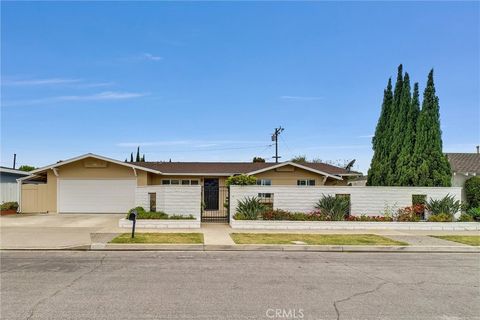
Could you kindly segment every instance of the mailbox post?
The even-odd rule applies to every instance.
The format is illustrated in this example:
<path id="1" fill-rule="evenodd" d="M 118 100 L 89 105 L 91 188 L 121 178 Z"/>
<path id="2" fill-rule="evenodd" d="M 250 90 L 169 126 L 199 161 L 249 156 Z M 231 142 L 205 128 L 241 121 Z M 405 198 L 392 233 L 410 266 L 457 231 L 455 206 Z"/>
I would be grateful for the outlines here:
<path id="1" fill-rule="evenodd" d="M 128 219 L 133 222 L 132 227 L 132 233 L 131 238 L 134 238 L 135 230 L 136 220 L 137 214 L 137 210 L 133 209 L 129 214 Z"/>

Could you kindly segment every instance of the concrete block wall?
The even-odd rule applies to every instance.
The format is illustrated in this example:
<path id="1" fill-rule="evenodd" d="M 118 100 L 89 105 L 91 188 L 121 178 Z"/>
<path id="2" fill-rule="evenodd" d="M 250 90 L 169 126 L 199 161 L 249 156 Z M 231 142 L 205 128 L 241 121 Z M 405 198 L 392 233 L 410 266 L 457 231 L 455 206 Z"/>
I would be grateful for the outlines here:
<path id="1" fill-rule="evenodd" d="M 183 215 L 185 216 L 192 215 L 199 220 L 201 212 L 201 186 L 184 186 L 180 185 L 176 186 L 166 185 L 162 186 L 140 186 L 136 188 L 135 195 L 135 206 L 141 206 L 147 210 L 149 210 L 150 205 L 149 198 L 149 193 L 156 193 L 156 211 L 162 211 L 170 215 Z"/>
<path id="2" fill-rule="evenodd" d="M 235 214 L 238 201 L 246 197 L 256 196 L 260 193 L 272 193 L 274 209 L 281 209 L 298 212 L 309 212 L 313 210 L 316 202 L 324 195 L 346 194 L 350 194 L 352 215 L 369 215 L 374 216 L 383 215 L 384 211 L 387 206 L 394 212 L 401 208 L 412 205 L 412 195 L 426 195 L 427 199 L 440 199 L 449 194 L 454 196 L 457 200 L 461 200 L 461 196 L 462 188 L 458 187 L 378 187 L 356 186 L 320 186 L 316 187 L 300 186 L 230 186 L 231 208 L 230 217 Z"/>

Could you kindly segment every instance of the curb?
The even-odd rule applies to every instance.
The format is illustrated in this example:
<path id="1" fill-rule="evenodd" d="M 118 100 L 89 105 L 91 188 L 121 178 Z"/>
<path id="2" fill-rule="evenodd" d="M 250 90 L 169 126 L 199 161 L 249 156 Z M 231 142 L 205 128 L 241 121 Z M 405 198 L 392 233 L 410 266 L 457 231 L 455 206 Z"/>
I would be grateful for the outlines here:
<path id="1" fill-rule="evenodd" d="M 286 252 L 372 252 L 385 253 L 389 252 L 394 253 L 404 252 L 425 253 L 480 253 L 480 247 L 466 246 L 340 246 L 318 245 L 216 245 L 194 244 L 187 245 L 171 244 L 92 244 L 90 250 L 95 251 L 263 251 Z"/>

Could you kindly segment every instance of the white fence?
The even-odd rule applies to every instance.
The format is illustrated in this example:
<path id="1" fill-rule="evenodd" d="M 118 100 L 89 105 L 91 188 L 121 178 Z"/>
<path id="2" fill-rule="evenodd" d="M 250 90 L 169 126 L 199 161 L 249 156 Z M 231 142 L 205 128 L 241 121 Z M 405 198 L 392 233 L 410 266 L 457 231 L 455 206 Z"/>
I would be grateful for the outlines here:
<path id="1" fill-rule="evenodd" d="M 412 195 L 425 195 L 427 199 L 440 199 L 449 194 L 453 196 L 458 200 L 461 200 L 461 192 L 462 188 L 458 187 L 377 187 L 355 186 L 321 186 L 317 187 L 299 186 L 230 186 L 230 193 L 231 205 L 230 218 L 235 214 L 238 201 L 246 197 L 253 196 L 257 197 L 262 193 L 272 193 L 274 209 L 282 209 L 297 212 L 309 212 L 313 210 L 316 202 L 324 195 L 346 194 L 350 195 L 351 208 L 351 215 L 367 215 L 374 216 L 383 215 L 387 207 L 390 211 L 394 212 L 401 208 L 412 205 Z"/>
<path id="2" fill-rule="evenodd" d="M 150 205 L 150 193 L 156 193 L 156 211 L 162 211 L 170 215 L 181 215 L 185 216 L 192 215 L 198 220 L 200 219 L 201 209 L 201 186 L 173 186 L 170 185 L 166 186 L 145 186 L 137 187 L 135 193 L 135 205 L 140 206 L 149 211 Z"/>
<path id="3" fill-rule="evenodd" d="M 6 202 L 17 201 L 18 203 L 18 184 L 14 182 L 10 183 L 6 182 L 0 184 L 0 203 Z"/>

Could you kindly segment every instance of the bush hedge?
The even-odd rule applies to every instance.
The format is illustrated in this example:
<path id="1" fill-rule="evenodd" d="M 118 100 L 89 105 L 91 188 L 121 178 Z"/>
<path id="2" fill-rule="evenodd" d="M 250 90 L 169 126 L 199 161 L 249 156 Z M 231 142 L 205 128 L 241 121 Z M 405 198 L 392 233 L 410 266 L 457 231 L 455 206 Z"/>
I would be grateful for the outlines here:
<path id="1" fill-rule="evenodd" d="M 469 208 L 476 208 L 480 207 L 480 176 L 475 176 L 470 178 L 465 182 L 465 187 L 464 185 L 467 202 Z"/>
<path id="2" fill-rule="evenodd" d="M 128 220 L 129 214 L 134 210 L 138 211 L 137 212 L 137 219 L 159 219 L 161 220 L 168 219 L 187 220 L 194 219 L 196 218 L 192 215 L 185 216 L 183 215 L 168 215 L 167 213 L 159 211 L 157 212 L 153 212 L 147 211 L 142 207 L 136 207 L 131 209 L 130 209 L 126 217 Z"/>
<path id="3" fill-rule="evenodd" d="M 0 209 L 2 211 L 13 210 L 17 211 L 19 206 L 17 202 L 6 202 L 1 204 Z"/>

